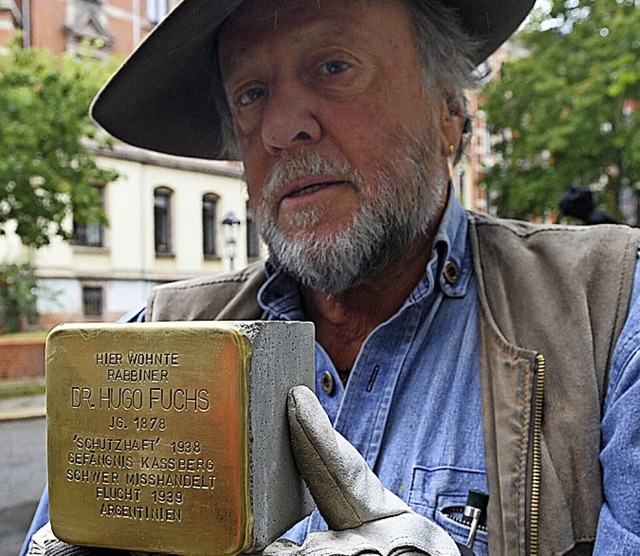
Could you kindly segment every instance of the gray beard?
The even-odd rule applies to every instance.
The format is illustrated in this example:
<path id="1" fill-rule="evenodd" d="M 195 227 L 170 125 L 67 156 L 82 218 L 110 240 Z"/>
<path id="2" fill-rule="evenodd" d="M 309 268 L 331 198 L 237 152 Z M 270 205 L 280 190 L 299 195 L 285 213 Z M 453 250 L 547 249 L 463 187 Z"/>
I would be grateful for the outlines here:
<path id="1" fill-rule="evenodd" d="M 305 286 L 331 294 L 338 294 L 354 287 L 387 265 L 406 250 L 419 236 L 435 232 L 443 203 L 447 180 L 434 155 L 425 145 L 427 141 L 411 141 L 406 150 L 406 156 L 397 160 L 390 167 L 373 169 L 373 183 L 364 184 L 361 175 L 346 165 L 329 160 L 313 153 L 303 153 L 276 166 L 265 186 L 256 216 L 259 231 L 268 247 L 273 262 Z M 273 205 L 283 187 L 293 179 L 322 174 L 343 177 L 354 184 L 362 199 L 360 207 L 347 227 L 331 236 L 321 235 L 308 231 L 295 237 L 287 236 L 278 226 Z M 292 221 L 300 231 L 315 224 L 323 215 L 315 208 L 296 214 Z M 373 199 L 361 195 L 365 187 L 376 194 Z"/>

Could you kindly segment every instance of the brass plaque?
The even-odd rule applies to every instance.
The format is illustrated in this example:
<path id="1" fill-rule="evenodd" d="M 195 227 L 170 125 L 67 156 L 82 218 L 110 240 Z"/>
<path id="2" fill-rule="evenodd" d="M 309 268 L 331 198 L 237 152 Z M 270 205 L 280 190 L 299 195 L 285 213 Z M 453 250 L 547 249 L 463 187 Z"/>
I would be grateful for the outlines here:
<path id="1" fill-rule="evenodd" d="M 49 334 L 46 349 L 47 372 L 48 464 L 50 515 L 54 534 L 72 544 L 191 555 L 229 555 L 243 553 L 250 544 L 253 518 L 250 503 L 250 482 L 248 474 L 248 400 L 247 377 L 252 345 L 242 333 L 229 324 L 190 322 L 99 325 L 60 325 Z"/>

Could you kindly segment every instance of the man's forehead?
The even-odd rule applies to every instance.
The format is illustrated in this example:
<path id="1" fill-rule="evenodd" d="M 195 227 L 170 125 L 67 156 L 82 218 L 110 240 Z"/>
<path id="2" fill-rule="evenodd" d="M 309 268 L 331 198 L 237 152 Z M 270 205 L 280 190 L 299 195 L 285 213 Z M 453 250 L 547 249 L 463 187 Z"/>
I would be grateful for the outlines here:
<path id="1" fill-rule="evenodd" d="M 366 6 L 370 8 L 375 4 L 386 2 L 391 3 L 401 3 L 403 0 L 246 0 L 233 13 L 225 24 L 237 24 L 243 22 L 270 24 L 277 30 L 278 20 L 294 13 L 303 14 L 312 17 L 335 9 L 356 10 Z"/>
<path id="2" fill-rule="evenodd" d="M 227 71 L 234 66 L 234 58 L 240 59 L 257 44 L 267 44 L 286 36 L 290 44 L 314 46 L 335 43 L 373 40 L 371 28 L 361 24 L 364 14 L 373 15 L 370 9 L 373 4 L 386 4 L 388 9 L 395 10 L 398 5 L 404 10 L 404 0 L 249 0 L 225 22 L 218 40 L 218 49 L 221 64 Z M 376 19 L 388 21 L 387 16 L 381 13 Z"/>

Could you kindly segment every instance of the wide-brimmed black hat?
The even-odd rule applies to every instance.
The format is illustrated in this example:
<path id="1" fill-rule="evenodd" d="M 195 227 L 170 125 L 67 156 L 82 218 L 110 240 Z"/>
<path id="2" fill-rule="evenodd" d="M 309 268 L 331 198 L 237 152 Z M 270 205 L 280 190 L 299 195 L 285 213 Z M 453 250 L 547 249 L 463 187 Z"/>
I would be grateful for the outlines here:
<path id="1" fill-rule="evenodd" d="M 233 145 L 225 145 L 221 128 L 221 120 L 215 96 L 223 93 L 216 72 L 213 44 L 220 26 L 244 0 L 183 0 L 146 38 L 105 85 L 95 98 L 91 110 L 93 118 L 115 137 L 132 145 L 164 153 L 204 159 L 236 159 L 238 155 Z M 463 27 L 480 44 L 474 62 L 479 65 L 514 32 L 534 5 L 534 0 L 438 0 L 457 10 Z"/>

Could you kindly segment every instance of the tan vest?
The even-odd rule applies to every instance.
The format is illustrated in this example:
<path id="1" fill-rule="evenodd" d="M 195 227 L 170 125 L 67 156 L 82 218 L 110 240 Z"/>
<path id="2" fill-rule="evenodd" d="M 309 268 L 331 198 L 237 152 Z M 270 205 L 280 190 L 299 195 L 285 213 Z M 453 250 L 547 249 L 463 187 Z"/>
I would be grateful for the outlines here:
<path id="1" fill-rule="evenodd" d="M 481 214 L 469 213 L 469 232 L 480 303 L 479 329 L 486 461 L 489 490 L 489 543 L 491 556 L 566 554 L 591 554 L 599 512 L 603 499 L 599 461 L 601 409 L 612 352 L 626 316 L 633 277 L 640 231 L 618 226 L 574 227 L 540 227 L 521 222 L 495 220 Z M 261 262 L 236 273 L 156 287 L 149 298 L 147 319 L 152 320 L 202 320 L 223 319 L 256 320 L 264 316 L 256 301 L 257 292 L 265 280 Z"/>

